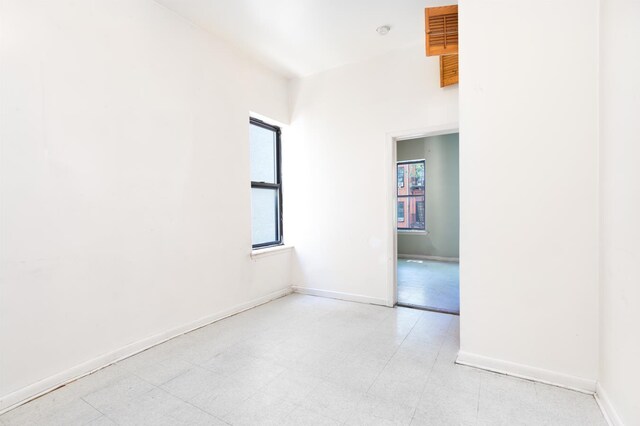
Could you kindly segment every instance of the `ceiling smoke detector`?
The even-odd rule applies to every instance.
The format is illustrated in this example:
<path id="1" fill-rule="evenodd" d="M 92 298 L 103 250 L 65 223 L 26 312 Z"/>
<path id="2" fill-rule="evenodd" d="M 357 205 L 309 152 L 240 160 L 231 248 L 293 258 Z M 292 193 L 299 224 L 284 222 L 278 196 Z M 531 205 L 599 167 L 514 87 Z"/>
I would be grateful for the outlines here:
<path id="1" fill-rule="evenodd" d="M 376 31 L 379 33 L 377 34 L 383 35 L 383 36 L 388 34 L 391 28 L 387 25 L 385 25 L 377 28 Z"/>

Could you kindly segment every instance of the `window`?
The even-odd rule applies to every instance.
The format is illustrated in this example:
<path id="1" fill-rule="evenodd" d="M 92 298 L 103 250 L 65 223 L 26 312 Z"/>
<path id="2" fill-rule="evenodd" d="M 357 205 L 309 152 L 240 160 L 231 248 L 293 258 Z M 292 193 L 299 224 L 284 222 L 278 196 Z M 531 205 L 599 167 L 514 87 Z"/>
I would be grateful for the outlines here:
<path id="1" fill-rule="evenodd" d="M 425 160 L 413 160 L 409 161 L 398 162 L 397 167 L 397 200 L 398 204 L 397 211 L 397 228 L 400 230 L 425 230 L 426 221 L 425 208 Z"/>
<path id="2" fill-rule="evenodd" d="M 282 194 L 280 164 L 281 153 L 280 128 L 250 117 L 250 152 L 251 174 L 252 220 L 252 248 L 260 248 L 282 244 Z"/>

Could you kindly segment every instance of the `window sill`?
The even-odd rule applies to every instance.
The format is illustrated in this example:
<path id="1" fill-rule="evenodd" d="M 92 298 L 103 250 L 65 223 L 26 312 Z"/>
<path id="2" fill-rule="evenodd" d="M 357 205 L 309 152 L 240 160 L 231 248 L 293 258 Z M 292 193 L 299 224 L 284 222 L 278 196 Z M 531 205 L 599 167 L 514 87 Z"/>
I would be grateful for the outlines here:
<path id="1" fill-rule="evenodd" d="M 398 235 L 408 235 L 425 236 L 429 234 L 429 232 L 427 231 L 406 230 L 397 230 Z"/>
<path id="2" fill-rule="evenodd" d="M 256 259 L 270 256 L 279 254 L 290 251 L 295 247 L 291 245 L 279 245 L 277 246 L 269 247 L 260 249 L 256 249 L 252 250 L 250 255 L 252 259 Z"/>

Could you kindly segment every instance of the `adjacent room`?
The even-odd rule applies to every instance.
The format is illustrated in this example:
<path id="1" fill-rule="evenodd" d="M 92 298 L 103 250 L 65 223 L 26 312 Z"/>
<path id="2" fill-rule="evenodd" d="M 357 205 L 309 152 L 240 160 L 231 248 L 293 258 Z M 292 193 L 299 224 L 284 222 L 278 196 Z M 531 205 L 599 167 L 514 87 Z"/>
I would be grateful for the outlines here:
<path id="1" fill-rule="evenodd" d="M 640 2 L 633 0 L 347 0 L 0 0 L 0 426 L 103 425 L 273 425 L 639 426 L 640 338 L 640 119 Z"/>
<path id="2" fill-rule="evenodd" d="M 459 137 L 458 132 L 421 138 L 398 141 L 396 150 L 397 168 L 397 267 L 398 305 L 413 307 L 455 314 L 459 314 Z"/>

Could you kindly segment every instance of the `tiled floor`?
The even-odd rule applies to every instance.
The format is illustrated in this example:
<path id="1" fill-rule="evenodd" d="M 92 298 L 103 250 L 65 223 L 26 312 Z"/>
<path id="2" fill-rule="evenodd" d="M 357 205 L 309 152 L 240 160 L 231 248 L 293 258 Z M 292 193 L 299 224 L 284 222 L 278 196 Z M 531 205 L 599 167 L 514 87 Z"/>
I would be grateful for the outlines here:
<path id="1" fill-rule="evenodd" d="M 455 313 L 459 312 L 459 263 L 427 260 L 399 259 L 397 272 L 398 282 L 398 303 L 438 309 Z"/>
<path id="2" fill-rule="evenodd" d="M 404 308 L 395 309 L 300 295 L 291 295 L 179 337 L 61 388 L 0 417 L 1 425 L 248 425 L 261 424 L 284 425 L 578 425 L 606 425 L 592 396 L 455 365 L 454 361 L 458 347 L 458 317 Z"/>

